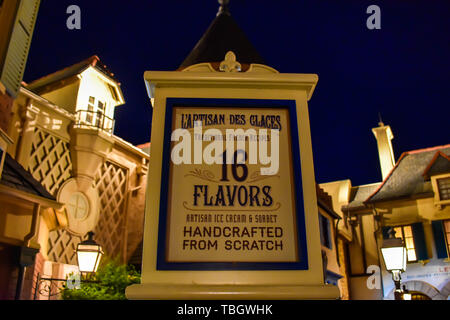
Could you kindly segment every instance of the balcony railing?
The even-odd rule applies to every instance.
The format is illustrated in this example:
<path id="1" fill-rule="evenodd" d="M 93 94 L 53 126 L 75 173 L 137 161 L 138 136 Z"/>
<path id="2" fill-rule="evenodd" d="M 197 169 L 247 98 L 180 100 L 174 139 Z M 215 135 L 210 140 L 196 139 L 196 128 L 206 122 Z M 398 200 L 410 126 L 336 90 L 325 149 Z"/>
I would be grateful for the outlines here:
<path id="1" fill-rule="evenodd" d="M 98 111 L 82 110 L 76 111 L 76 119 L 75 128 L 89 128 L 98 129 L 106 132 L 112 134 L 114 133 L 115 120 Z"/>

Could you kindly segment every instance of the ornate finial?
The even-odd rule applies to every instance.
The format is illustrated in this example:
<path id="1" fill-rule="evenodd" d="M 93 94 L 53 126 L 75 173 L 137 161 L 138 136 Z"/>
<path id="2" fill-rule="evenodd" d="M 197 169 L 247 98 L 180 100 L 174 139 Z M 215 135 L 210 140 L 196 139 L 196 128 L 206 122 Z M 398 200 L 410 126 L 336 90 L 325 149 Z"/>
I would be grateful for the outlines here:
<path id="1" fill-rule="evenodd" d="M 222 14 L 230 15 L 229 6 L 229 4 L 230 0 L 218 0 L 218 1 L 220 5 L 219 10 L 217 14 L 218 17 L 221 13 Z"/>
<path id="2" fill-rule="evenodd" d="M 223 72 L 240 72 L 241 70 L 241 65 L 240 63 L 236 61 L 236 57 L 234 53 L 232 51 L 228 51 L 225 56 L 225 60 L 221 62 L 220 67 L 219 65 L 219 70 Z"/>
<path id="3" fill-rule="evenodd" d="M 382 120 L 381 114 L 379 111 L 378 115 L 379 117 L 379 121 L 378 125 L 381 127 L 385 126 L 384 125 L 383 121 Z"/>

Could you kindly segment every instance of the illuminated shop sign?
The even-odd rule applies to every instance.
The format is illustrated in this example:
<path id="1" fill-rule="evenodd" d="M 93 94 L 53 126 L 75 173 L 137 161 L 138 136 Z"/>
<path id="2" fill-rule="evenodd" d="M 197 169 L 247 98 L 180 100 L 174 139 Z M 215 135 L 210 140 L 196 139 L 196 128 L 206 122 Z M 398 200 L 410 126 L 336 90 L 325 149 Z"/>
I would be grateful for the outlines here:
<path id="1" fill-rule="evenodd" d="M 295 101 L 287 100 L 196 99 L 167 98 L 166 106 L 165 129 L 159 222 L 158 255 L 157 269 L 162 270 L 302 270 L 308 269 L 297 119 Z"/>

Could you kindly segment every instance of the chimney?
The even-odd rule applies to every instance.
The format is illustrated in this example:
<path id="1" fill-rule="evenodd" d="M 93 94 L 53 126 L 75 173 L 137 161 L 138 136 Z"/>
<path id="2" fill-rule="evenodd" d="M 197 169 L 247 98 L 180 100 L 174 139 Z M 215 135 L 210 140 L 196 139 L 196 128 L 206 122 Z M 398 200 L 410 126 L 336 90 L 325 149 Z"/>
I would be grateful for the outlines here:
<path id="1" fill-rule="evenodd" d="M 395 165 L 394 155 L 391 141 L 394 137 L 389 125 L 385 125 L 381 120 L 378 127 L 371 129 L 377 141 L 378 150 L 381 170 L 382 176 L 382 180 L 384 180 Z"/>

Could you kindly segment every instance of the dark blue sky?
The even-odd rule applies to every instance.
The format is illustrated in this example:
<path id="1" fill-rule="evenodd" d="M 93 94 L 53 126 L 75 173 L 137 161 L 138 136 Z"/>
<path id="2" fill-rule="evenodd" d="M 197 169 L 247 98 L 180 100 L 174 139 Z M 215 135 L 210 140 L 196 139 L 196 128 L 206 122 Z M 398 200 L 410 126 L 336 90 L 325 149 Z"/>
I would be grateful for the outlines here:
<path id="1" fill-rule="evenodd" d="M 272 0 L 231 0 L 232 15 L 267 63 L 281 72 L 290 73 L 315 73 L 319 75 L 318 86 L 309 104 L 316 177 L 318 183 L 350 178 L 354 185 L 380 181 L 380 174 L 376 143 L 371 130 L 378 123 L 378 112 L 382 115 L 383 121 L 391 126 L 395 136 L 393 143 L 396 160 L 405 151 L 450 143 L 450 1 L 398 1 Z M 217 0 L 42 0 L 24 79 L 30 81 L 97 54 L 122 83 L 126 104 L 116 109 L 116 134 L 136 145 L 150 140 L 151 112 L 142 74 L 147 70 L 176 70 L 213 20 L 218 8 Z M 82 30 L 68 30 L 66 26 L 66 8 L 72 4 L 80 5 L 82 15 Z M 366 29 L 367 6 L 375 4 L 381 7 L 381 30 Z"/>

